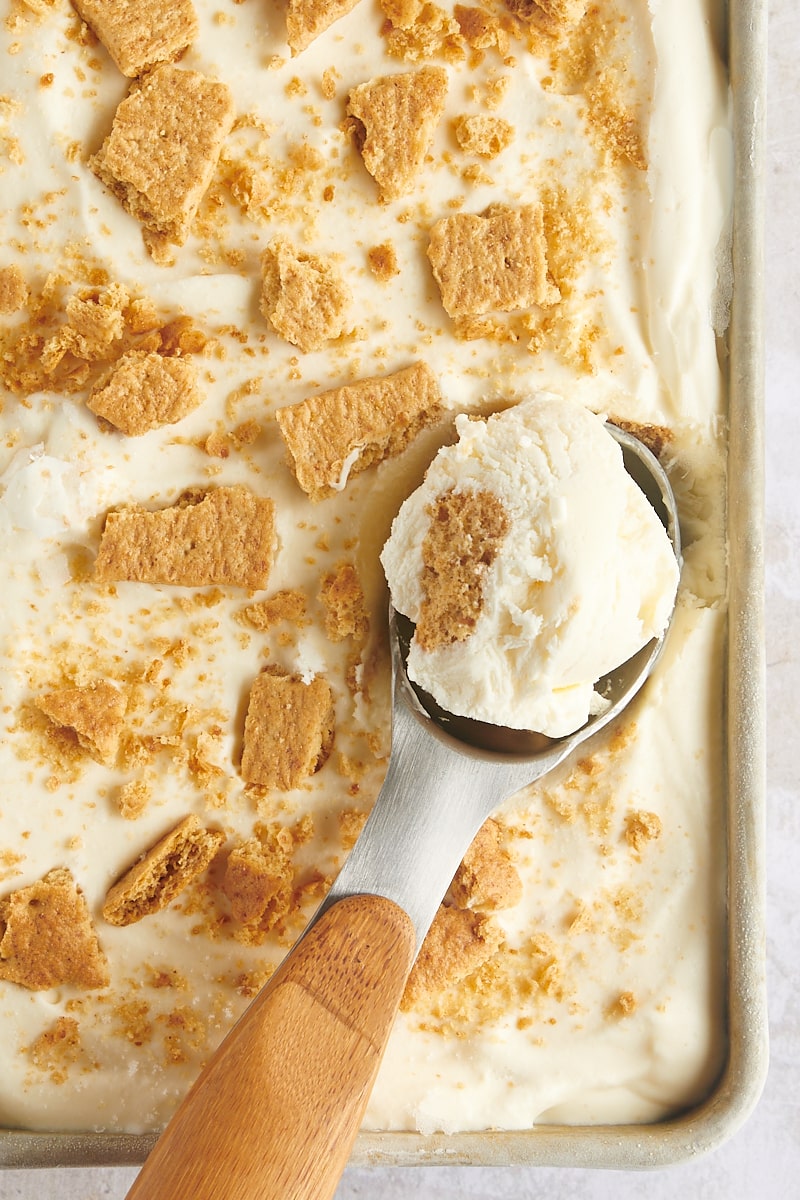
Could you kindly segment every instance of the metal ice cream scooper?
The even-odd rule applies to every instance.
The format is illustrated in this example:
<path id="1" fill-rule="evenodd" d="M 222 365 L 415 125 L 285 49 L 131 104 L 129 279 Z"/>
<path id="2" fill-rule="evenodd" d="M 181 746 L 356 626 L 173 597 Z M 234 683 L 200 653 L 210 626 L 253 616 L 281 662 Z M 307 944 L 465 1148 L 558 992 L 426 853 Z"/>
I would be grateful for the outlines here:
<path id="1" fill-rule="evenodd" d="M 129 1193 L 130 1200 L 319 1200 L 333 1195 L 358 1130 L 411 966 L 456 870 L 481 824 L 503 800 L 559 765 L 583 742 L 617 719 L 648 678 L 660 655 L 667 631 L 597 683 L 607 705 L 572 735 L 556 739 L 450 716 L 414 688 L 404 669 L 411 623 L 389 611 L 393 677 L 392 750 L 386 778 L 365 828 L 326 898 L 299 941 L 215 1053 L 161 1137 Z M 626 468 L 657 511 L 680 563 L 681 549 L 676 503 L 666 472 L 641 441 L 610 424 L 608 428 L 621 447 Z"/>

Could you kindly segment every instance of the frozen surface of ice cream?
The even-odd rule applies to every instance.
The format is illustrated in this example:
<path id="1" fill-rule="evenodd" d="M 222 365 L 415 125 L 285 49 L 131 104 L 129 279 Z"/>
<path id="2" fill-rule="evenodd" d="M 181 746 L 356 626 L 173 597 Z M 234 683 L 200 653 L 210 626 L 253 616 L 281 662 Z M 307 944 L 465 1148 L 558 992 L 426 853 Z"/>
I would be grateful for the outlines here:
<path id="1" fill-rule="evenodd" d="M 666 629 L 677 591 L 679 567 L 667 533 L 650 503 L 625 469 L 620 447 L 605 428 L 603 420 L 580 405 L 552 397 L 536 397 L 483 421 L 463 416 L 456 418 L 457 444 L 440 449 L 420 488 L 403 503 L 381 556 L 394 606 L 417 625 L 408 656 L 408 674 L 448 712 L 482 721 L 559 736 L 573 732 L 605 703 L 593 685 Z"/>
<path id="2" fill-rule="evenodd" d="M 378 558 L 393 519 L 461 413 L 481 416 L 545 391 L 648 430 L 677 489 L 686 553 L 674 628 L 652 687 L 587 757 L 508 803 L 447 905 L 462 938 L 448 957 L 440 938 L 397 1023 L 365 1124 L 375 1130 L 527 1128 L 538 1121 L 640 1122 L 674 1112 L 707 1093 L 722 1063 L 724 874 L 717 857 L 724 812 L 721 702 L 725 629 L 725 387 L 716 349 L 725 319 L 731 144 L 721 1 L 597 0 L 573 24 L 544 20 L 536 6 L 463 5 L 359 3 L 291 51 L 283 9 L 258 3 L 173 5 L 172 46 L 189 48 L 145 90 L 147 102 L 119 107 L 133 87 L 112 57 L 131 31 L 112 28 L 116 4 L 93 33 L 67 2 L 14 2 L 0 27 L 0 221 L 0 576 L 3 582 L 0 687 L 0 1125 L 44 1130 L 159 1129 L 214 1048 L 301 931 L 354 842 L 387 768 L 389 700 L 385 583 Z M 30 900 L 44 899 L 56 928 L 60 903 L 84 914 L 108 985 L 27 988 L 48 966 L 18 961 L 36 923 Z M 309 419 L 326 436 L 302 490 L 281 431 Z M 146 391 L 155 375 L 191 376 L 191 403 L 163 404 Z M 298 752 L 287 774 L 274 716 L 291 708 Z M 270 532 L 253 563 L 241 533 L 255 513 L 269 514 Z M 122 926 L 108 920 L 107 895 L 117 884 L 139 918 Z M 127 578 L 98 577 L 98 548 L 107 535 Z M 420 132 L 410 155 L 397 135 L 396 114 Z M 173 854 L 182 871 L 179 894 L 165 884 Z M 367 83 L 416 71 L 415 86 Z M 519 886 L 494 887 L 514 869 Z M 168 170 L 181 143 L 183 171 Z"/>

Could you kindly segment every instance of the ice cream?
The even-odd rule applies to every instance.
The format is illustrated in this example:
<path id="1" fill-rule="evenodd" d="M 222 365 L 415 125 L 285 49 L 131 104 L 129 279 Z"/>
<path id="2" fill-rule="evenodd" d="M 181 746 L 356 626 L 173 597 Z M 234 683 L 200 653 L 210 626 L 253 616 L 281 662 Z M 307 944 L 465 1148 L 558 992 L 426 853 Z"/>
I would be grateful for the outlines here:
<path id="1" fill-rule="evenodd" d="M 102 20 L 93 34 L 65 1 L 14 5 L 0 29 L 3 246 L 0 250 L 0 573 L 3 583 L 0 678 L 0 1125 L 41 1130 L 160 1129 L 219 1041 L 299 934 L 351 847 L 386 772 L 390 704 L 385 585 L 379 555 L 396 514 L 460 415 L 480 416 L 546 391 L 640 428 L 657 444 L 677 492 L 686 547 L 674 626 L 652 687 L 589 755 L 501 810 L 478 888 L 456 888 L 447 903 L 470 936 L 470 962 L 442 962 L 401 1013 L 364 1124 L 375 1131 L 525 1129 L 538 1122 L 636 1122 L 662 1118 L 706 1095 L 722 1062 L 724 875 L 717 858 L 724 809 L 721 707 L 725 629 L 725 392 L 716 339 L 724 330 L 730 131 L 718 0 L 600 0 L 567 26 L 527 5 L 528 23 L 501 6 L 356 5 L 292 55 L 280 6 L 180 4 L 167 24 L 178 66 L 155 67 L 144 93 L 115 64 L 136 71 L 126 32 L 107 28 L 124 5 L 79 5 Z M 14 959 L 31 930 L 30 899 L 62 897 L 85 916 L 108 986 L 26 987 L 47 974 Z M 503 853 L 521 882 L 499 907 L 485 875 Z M 119 886 L 140 918 L 122 926 L 108 919 L 110 891 Z M 182 866 L 179 895 L 164 886 L 174 854 Z M 279 743 L 288 726 L 294 733 L 291 772 Z M 195 93 L 218 113 L 203 131 Z M 186 131 L 180 179 L 167 167 Z M 150 381 L 169 377 L 174 391 L 154 398 Z M 417 71 L 413 86 L 372 82 Z"/>
<path id="2" fill-rule="evenodd" d="M 598 417 L 583 407 L 554 397 L 536 397 L 482 421 L 463 416 L 456 418 L 457 444 L 440 449 L 420 488 L 403 504 L 381 556 L 394 606 L 416 624 L 407 660 L 408 676 L 453 714 L 557 737 L 573 732 L 606 703 L 594 684 L 665 630 L 675 600 L 680 570 L 667 533 L 646 497 L 625 470 L 621 450 Z"/>

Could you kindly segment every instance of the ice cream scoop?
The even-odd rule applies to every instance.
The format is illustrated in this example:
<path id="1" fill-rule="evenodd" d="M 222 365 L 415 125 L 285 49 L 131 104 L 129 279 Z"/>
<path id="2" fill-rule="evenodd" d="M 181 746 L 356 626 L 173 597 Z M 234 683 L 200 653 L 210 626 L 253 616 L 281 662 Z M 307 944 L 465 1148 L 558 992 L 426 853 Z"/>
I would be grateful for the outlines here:
<path id="1" fill-rule="evenodd" d="M 455 725 L 409 682 L 405 665 L 410 631 L 390 612 L 393 673 L 392 752 L 386 779 L 366 826 L 327 897 L 302 937 L 216 1052 L 162 1136 L 129 1193 L 130 1200 L 170 1200 L 179 1195 L 201 1200 L 320 1200 L 332 1197 L 350 1152 L 414 958 L 459 863 L 481 824 L 503 799 L 558 765 L 579 745 L 616 719 L 648 678 L 662 649 L 664 632 L 597 684 L 607 703 L 572 734 L 558 739 L 477 722 Z M 669 481 L 657 461 L 636 438 L 611 428 L 629 469 L 668 531 L 675 562 L 681 561 L 677 513 Z"/>
<path id="2" fill-rule="evenodd" d="M 450 713 L 557 737 L 573 732 L 606 703 L 595 688 L 596 681 L 663 632 L 674 603 L 679 573 L 669 538 L 651 505 L 626 470 L 620 446 L 601 418 L 574 400 L 542 393 L 483 420 L 463 415 L 456 418 L 457 442 L 442 448 L 429 467 L 423 483 L 402 505 L 381 556 L 394 607 L 415 622 L 407 663 L 408 676 Z"/>

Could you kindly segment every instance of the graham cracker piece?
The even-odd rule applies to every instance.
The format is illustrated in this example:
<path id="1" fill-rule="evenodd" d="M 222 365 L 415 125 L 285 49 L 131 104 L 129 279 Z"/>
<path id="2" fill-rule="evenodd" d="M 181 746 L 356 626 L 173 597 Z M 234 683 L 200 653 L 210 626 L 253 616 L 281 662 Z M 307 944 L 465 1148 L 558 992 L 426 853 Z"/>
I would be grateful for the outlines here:
<path id="1" fill-rule="evenodd" d="M 70 354 L 87 362 L 106 360 L 115 353 L 115 345 L 125 334 L 125 314 L 130 302 L 129 290 L 123 284 L 113 283 L 107 287 L 84 289 L 70 296 L 65 305 L 66 321 L 45 341 L 41 354 L 41 362 L 46 372 L 51 373 L 56 369 L 65 355 Z"/>
<path id="2" fill-rule="evenodd" d="M 293 57 L 297 55 L 336 21 L 354 8 L 358 0 L 288 0 L 286 15 L 287 27 L 287 39 Z"/>
<path id="3" fill-rule="evenodd" d="M 454 122 L 454 130 L 457 141 L 461 149 L 468 153 L 489 159 L 495 158 L 510 145 L 514 137 L 514 126 L 502 118 L 484 114 L 477 115 L 460 115 Z"/>
<path id="4" fill-rule="evenodd" d="M 0 267 L 0 315 L 9 315 L 21 310 L 26 304 L 30 292 L 20 269 L 15 263 Z"/>
<path id="5" fill-rule="evenodd" d="M 43 878 L 0 899 L 0 978 L 35 991 L 41 991 L 63 985 L 71 985 L 89 990 L 105 987 L 109 982 L 108 966 L 94 930 L 85 898 L 68 868 L 51 869 Z"/>
<path id="6" fill-rule="evenodd" d="M 132 436 L 138 436 L 167 424 L 174 424 L 198 407 L 204 398 L 197 385 L 197 371 L 190 358 L 166 358 L 155 351 L 131 350 L 119 359 L 106 383 L 94 390 L 87 401 L 87 407 L 123 433 Z"/>
<path id="7" fill-rule="evenodd" d="M 428 254 L 441 294 L 443 306 L 451 317 L 480 315 L 493 310 L 507 312 L 555 303 L 559 298 L 559 292 L 548 279 L 542 205 L 535 203 L 516 208 L 493 204 L 482 214 L 458 213 L 440 220 L 431 228 Z"/>
<path id="8" fill-rule="evenodd" d="M 331 641 L 339 642 L 348 637 L 363 637 L 369 630 L 369 621 L 362 586 L 354 565 L 348 562 L 344 562 L 337 565 L 334 571 L 326 573 L 321 581 L 319 597 L 325 613 L 324 623 L 325 631 Z"/>
<path id="9" fill-rule="evenodd" d="M 159 64 L 177 59 L 191 44 L 198 35 L 198 22 L 191 0 L 137 0 L 133 4 L 128 0 L 71 0 L 82 20 L 89 26 L 106 49 L 122 74 L 129 77 L 135 77 Z"/>
<path id="10" fill-rule="evenodd" d="M 305 352 L 317 350 L 344 332 L 351 296 L 334 260 L 299 250 L 284 238 L 275 238 L 262 255 L 262 290 L 260 302 L 260 311 L 283 338 Z"/>
<path id="11" fill-rule="evenodd" d="M 318 676 L 308 682 L 273 665 L 268 667 L 257 676 L 252 685 L 245 723 L 241 773 L 245 782 L 259 787 L 287 791 L 297 787 L 323 766 L 333 745 L 335 716 L 332 692 L 327 682 Z"/>
<path id="12" fill-rule="evenodd" d="M 667 426 L 633 421 L 612 417 L 611 420 L 616 426 L 638 438 L 657 458 L 661 457 L 674 439 L 674 432 Z"/>
<path id="13" fill-rule="evenodd" d="M 508 854 L 501 844 L 502 829 L 498 822 L 490 818 L 483 825 L 470 846 L 455 875 L 450 887 L 450 893 L 454 902 L 461 908 L 489 911 L 512 907 L 519 902 L 522 892 L 521 879 Z"/>
<path id="14" fill-rule="evenodd" d="M 89 167 L 120 201 L 126 210 L 141 222 L 149 248 L 157 250 L 160 243 L 184 244 L 201 200 L 211 180 L 224 140 L 231 128 L 235 116 L 231 91 L 225 84 L 211 80 L 197 72 L 163 64 L 132 85 L 127 97 L 118 106 L 110 132 L 98 153 L 89 160 Z"/>
<path id="15" fill-rule="evenodd" d="M 34 705 L 55 724 L 73 730 L 79 744 L 97 761 L 109 766 L 115 762 L 124 725 L 126 698 L 119 689 L 106 681 L 101 680 L 85 685 L 66 685 L 34 698 Z"/>
<path id="16" fill-rule="evenodd" d="M 189 493 L 175 506 L 152 512 L 134 505 L 108 513 L 101 538 L 93 575 L 99 582 L 130 581 L 169 584 L 190 587 L 221 585 L 258 589 L 266 586 L 274 556 L 274 504 L 270 498 L 257 496 L 242 484 Z"/>
<path id="17" fill-rule="evenodd" d="M 426 66 L 416 71 L 375 78 L 351 90 L 347 104 L 348 125 L 353 131 L 366 168 L 378 185 L 380 202 L 385 203 L 411 192 L 431 146 L 445 104 L 448 82 L 447 72 L 442 67 Z"/>
<path id="18" fill-rule="evenodd" d="M 399 453 L 426 427 L 438 419 L 442 411 L 441 397 L 435 375 L 425 363 L 419 362 L 388 376 L 369 378 L 318 394 L 297 404 L 282 408 L 275 415 L 285 444 L 290 464 L 302 489 L 315 501 L 343 489 L 350 478 L 374 463 Z"/>
<path id="19" fill-rule="evenodd" d="M 437 497 L 428 510 L 430 522 L 422 544 L 423 567 L 421 581 L 423 597 L 414 638 L 422 650 L 428 651 L 465 640 L 472 634 L 483 607 L 483 591 L 485 576 L 494 561 L 509 527 L 508 515 L 498 498 L 490 491 L 458 491 L 451 489 Z"/>
<path id="20" fill-rule="evenodd" d="M 250 838 L 234 848 L 229 857 L 221 887 L 230 902 L 234 918 L 246 924 L 266 921 L 267 925 L 285 915 L 292 906 L 294 870 L 292 860 L 293 840 L 290 833 L 284 829 L 285 839 L 278 836 L 268 844 L 256 837 Z"/>
<path id="21" fill-rule="evenodd" d="M 440 906 L 407 981 L 401 1004 L 404 1011 L 429 1002 L 448 987 L 469 977 L 497 953 L 502 941 L 502 931 L 490 916 L 472 910 L 446 906 Z"/>
<path id="22" fill-rule="evenodd" d="M 196 878 L 204 872 L 225 840 L 225 834 L 221 831 L 205 829 L 196 815 L 190 814 L 162 838 L 125 873 L 108 891 L 102 910 L 103 916 L 109 923 L 118 926 L 126 926 L 165 908 Z"/>

